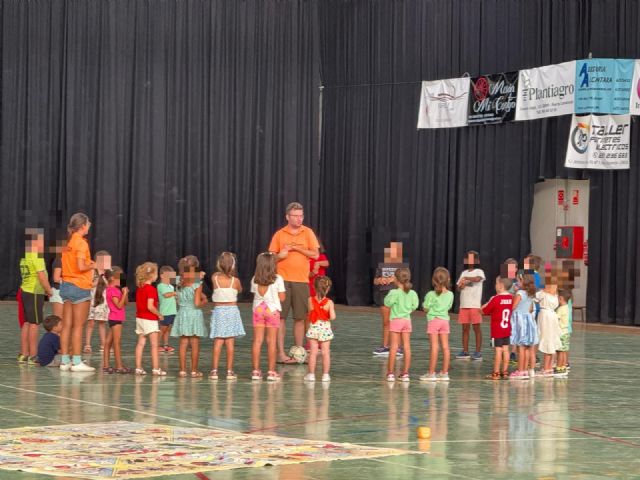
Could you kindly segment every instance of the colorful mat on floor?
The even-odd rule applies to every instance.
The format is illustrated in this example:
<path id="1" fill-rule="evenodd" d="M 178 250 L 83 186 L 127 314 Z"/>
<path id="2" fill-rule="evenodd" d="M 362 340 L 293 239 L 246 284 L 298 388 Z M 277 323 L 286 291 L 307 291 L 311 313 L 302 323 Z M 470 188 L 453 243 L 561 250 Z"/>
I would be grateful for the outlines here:
<path id="1" fill-rule="evenodd" d="M 406 451 L 369 447 L 350 444 L 322 442 L 271 436 L 255 435 L 216 429 L 186 428 L 120 421 L 115 422 L 11 429 L 0 430 L 0 469 L 21 471 L 77 478 L 134 478 L 204 472 L 249 467 L 273 466 L 296 463 L 371 458 L 412 453 Z"/>

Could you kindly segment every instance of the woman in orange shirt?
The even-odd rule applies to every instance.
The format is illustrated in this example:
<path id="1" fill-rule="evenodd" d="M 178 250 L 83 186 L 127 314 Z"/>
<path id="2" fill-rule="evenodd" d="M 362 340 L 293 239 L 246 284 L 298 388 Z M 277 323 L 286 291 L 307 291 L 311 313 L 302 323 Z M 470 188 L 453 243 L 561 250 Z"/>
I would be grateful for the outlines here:
<path id="1" fill-rule="evenodd" d="M 96 264 L 91 259 L 89 245 L 85 237 L 88 233 L 91 226 L 88 216 L 82 213 L 76 213 L 71 218 L 67 227 L 68 235 L 67 245 L 62 254 L 62 280 L 60 288 L 60 295 L 64 303 L 63 310 L 63 329 L 60 336 L 61 352 L 62 356 L 59 370 L 87 372 L 96 370 L 83 362 L 80 353 L 82 349 L 82 333 L 87 319 L 90 306 L 93 275 Z M 70 355 L 70 346 L 74 354 L 71 359 Z"/>

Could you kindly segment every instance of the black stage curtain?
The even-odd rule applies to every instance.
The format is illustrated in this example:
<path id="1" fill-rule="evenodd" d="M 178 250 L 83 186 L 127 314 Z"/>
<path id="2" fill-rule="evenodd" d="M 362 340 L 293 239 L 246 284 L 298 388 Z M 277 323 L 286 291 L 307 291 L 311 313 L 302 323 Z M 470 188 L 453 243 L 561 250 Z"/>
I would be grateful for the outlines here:
<path id="1" fill-rule="evenodd" d="M 86 211 L 94 223 L 89 237 L 93 250 L 105 249 L 112 253 L 114 261 L 132 274 L 137 264 L 148 259 L 173 266 L 182 255 L 196 254 L 210 273 L 217 253 L 227 249 L 238 253 L 241 276 L 246 280 L 253 274 L 256 254 L 267 249 L 273 231 L 284 223 L 284 207 L 294 199 L 306 205 L 310 223 L 317 217 L 319 69 L 315 4 L 307 1 L 247 0 L 144 0 L 100 1 L 32 0 L 2 2 L 0 55 L 2 64 L 0 149 L 2 166 L 2 223 L 6 228 L 0 240 L 0 263 L 5 274 L 0 277 L 0 297 L 14 294 L 19 284 L 18 262 L 23 250 L 20 230 L 25 223 L 23 211 L 32 211 L 27 223 L 51 224 L 49 212 L 61 211 L 63 226 L 74 211 Z"/>
<path id="2" fill-rule="evenodd" d="M 180 0 L 81 2 L 38 0 L 24 2 L 0 1 L 0 147 L 3 235 L 0 240 L 0 263 L 8 273 L 0 278 L 0 297 L 14 293 L 18 284 L 17 263 L 21 253 L 19 229 L 36 218 L 49 225 L 48 213 L 59 210 L 63 219 L 82 209 L 95 220 L 90 239 L 94 249 L 106 249 L 129 271 L 146 258 L 173 265 L 184 253 L 198 254 L 210 271 L 215 253 L 225 248 L 237 251 L 244 280 L 252 273 L 255 254 L 267 247 L 271 233 L 281 224 L 284 205 L 295 198 L 307 205 L 307 223 L 317 229 L 329 249 L 337 299 L 354 305 L 371 303 L 371 272 L 381 254 L 371 252 L 391 237 L 402 236 L 420 295 L 429 290 L 431 270 L 439 264 L 459 275 L 464 250 L 478 249 L 489 278 L 497 274 L 498 263 L 510 255 L 520 258 L 529 251 L 529 227 L 534 183 L 541 178 L 590 178 L 591 186 L 588 318 L 593 322 L 640 323 L 638 228 L 638 128 L 632 126 L 632 170 L 623 172 L 570 172 L 562 168 L 569 117 L 503 125 L 434 131 L 416 131 L 420 80 L 530 68 L 588 56 L 640 58 L 640 9 L 636 0 L 384 0 L 374 1 Z M 319 126 L 322 130 L 322 157 L 318 158 Z M 325 87 L 319 103 L 320 76 Z"/>
<path id="3" fill-rule="evenodd" d="M 508 71 L 588 57 L 640 57 L 640 11 L 637 2 L 617 0 L 520 1 L 516 0 L 458 0 L 356 1 L 326 0 L 320 10 L 320 44 L 323 85 L 323 127 L 321 171 L 321 225 L 334 260 L 343 270 L 334 273 L 338 298 L 350 304 L 371 304 L 371 235 L 380 230 L 405 235 L 405 254 L 412 267 L 415 287 L 421 295 L 430 289 L 431 273 L 438 264 L 447 267 L 455 278 L 461 272 L 464 252 L 469 249 L 479 250 L 488 280 L 484 294 L 490 294 L 499 263 L 511 255 L 521 259 L 530 249 L 529 227 L 535 181 L 544 178 L 590 178 L 591 186 L 588 317 L 592 321 L 640 324 L 638 224 L 638 127 L 633 127 L 631 171 L 618 172 L 586 172 L 563 169 L 570 118 L 565 117 L 492 126 L 417 131 L 416 126 L 421 80 Z"/>

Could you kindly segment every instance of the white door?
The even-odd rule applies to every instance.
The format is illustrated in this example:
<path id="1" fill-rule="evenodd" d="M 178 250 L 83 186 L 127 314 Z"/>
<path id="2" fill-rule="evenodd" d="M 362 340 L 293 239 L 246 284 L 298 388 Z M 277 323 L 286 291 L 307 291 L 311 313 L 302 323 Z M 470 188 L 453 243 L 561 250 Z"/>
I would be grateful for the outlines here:
<path id="1" fill-rule="evenodd" d="M 589 196 L 589 180 L 573 180 L 551 179 L 535 184 L 534 201 L 530 229 L 532 252 L 542 257 L 545 261 L 556 260 L 556 253 L 554 249 L 556 238 L 556 228 L 562 226 L 584 226 L 585 240 L 588 240 Z M 574 260 L 576 266 L 580 267 L 580 276 L 573 291 L 573 303 L 576 308 L 586 306 L 587 277 L 588 268 L 582 260 Z"/>

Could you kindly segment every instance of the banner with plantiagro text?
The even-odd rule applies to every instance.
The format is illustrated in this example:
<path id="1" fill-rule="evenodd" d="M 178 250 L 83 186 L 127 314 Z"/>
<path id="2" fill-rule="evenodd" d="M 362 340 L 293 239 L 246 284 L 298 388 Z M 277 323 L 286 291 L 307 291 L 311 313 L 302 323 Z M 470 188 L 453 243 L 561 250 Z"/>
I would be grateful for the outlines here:
<path id="1" fill-rule="evenodd" d="M 630 115 L 640 115 L 640 59 L 611 59 L 591 58 L 511 72 L 422 82 L 418 124 L 418 128 L 447 128 L 539 119 L 570 114 L 574 115 L 570 130 L 565 164 L 566 168 L 630 169 Z"/>
<path id="2" fill-rule="evenodd" d="M 518 91 L 516 107 L 516 120 L 531 120 L 574 113 L 574 101 L 576 61 L 571 61 L 564 63 L 542 67 L 522 70 L 519 71 Z"/>

